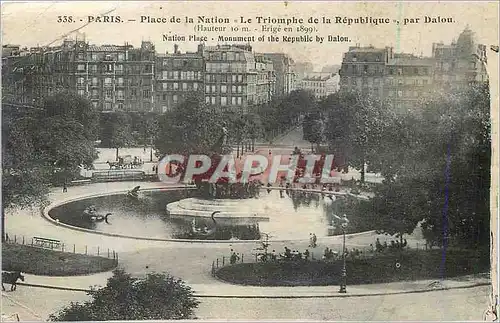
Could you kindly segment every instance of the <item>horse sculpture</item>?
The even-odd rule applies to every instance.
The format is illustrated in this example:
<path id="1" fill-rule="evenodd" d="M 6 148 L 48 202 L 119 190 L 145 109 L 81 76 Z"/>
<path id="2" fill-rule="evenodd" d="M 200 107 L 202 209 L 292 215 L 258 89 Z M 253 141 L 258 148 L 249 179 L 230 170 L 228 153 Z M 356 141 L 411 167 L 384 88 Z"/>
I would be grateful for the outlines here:
<path id="1" fill-rule="evenodd" d="M 193 221 L 192 229 L 192 233 L 198 236 L 209 236 L 215 234 L 215 233 L 217 230 L 217 223 L 214 217 L 216 215 L 214 214 L 220 213 L 220 211 L 216 211 L 211 214 L 211 218 L 214 224 L 213 228 L 209 229 L 205 227 L 205 228 L 201 229 L 203 228 L 196 227 L 196 224 L 194 220 Z"/>
<path id="2" fill-rule="evenodd" d="M 4 284 L 4 283 L 11 284 L 10 292 L 16 290 L 17 286 L 17 280 L 25 281 L 24 280 L 24 276 L 18 271 L 14 271 L 16 272 L 2 272 L 2 291 L 6 291 Z"/>

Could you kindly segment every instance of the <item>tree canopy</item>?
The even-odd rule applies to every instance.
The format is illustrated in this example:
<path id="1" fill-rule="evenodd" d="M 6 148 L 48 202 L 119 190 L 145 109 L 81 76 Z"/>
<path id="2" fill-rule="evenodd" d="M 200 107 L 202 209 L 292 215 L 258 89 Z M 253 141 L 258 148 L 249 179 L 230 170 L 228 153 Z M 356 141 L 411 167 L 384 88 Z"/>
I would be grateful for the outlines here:
<path id="1" fill-rule="evenodd" d="M 222 129 L 224 122 L 222 114 L 216 109 L 204 103 L 203 98 L 197 95 L 191 95 L 178 105 L 171 111 L 163 114 L 158 122 L 158 133 L 155 139 L 155 148 L 162 154 L 209 154 L 213 152 L 213 148 L 220 139 L 223 134 Z"/>
<path id="2" fill-rule="evenodd" d="M 145 278 L 136 278 L 120 269 L 116 269 L 108 280 L 106 286 L 100 289 L 93 289 L 88 293 L 93 299 L 83 303 L 73 302 L 68 306 L 57 313 L 53 314 L 48 318 L 52 321 L 97 321 L 120 320 L 169 320 L 190 319 L 194 318 L 194 311 L 199 303 L 194 297 L 193 291 L 181 280 L 164 273 L 148 273 Z"/>

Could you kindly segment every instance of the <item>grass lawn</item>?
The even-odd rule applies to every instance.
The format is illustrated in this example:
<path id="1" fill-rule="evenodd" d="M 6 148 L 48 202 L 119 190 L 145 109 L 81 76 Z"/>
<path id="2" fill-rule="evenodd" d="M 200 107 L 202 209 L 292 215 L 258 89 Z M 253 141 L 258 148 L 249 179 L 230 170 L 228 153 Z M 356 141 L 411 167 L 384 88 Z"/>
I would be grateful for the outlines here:
<path id="1" fill-rule="evenodd" d="M 19 271 L 26 273 L 38 275 L 57 276 L 65 276 L 80 275 L 108 271 L 116 267 L 116 262 L 112 259 L 101 257 L 55 251 L 24 245 L 4 243 L 2 246 L 2 270 L 11 271 Z"/>
<path id="2" fill-rule="evenodd" d="M 485 272 L 489 272 L 489 255 L 482 255 L 476 250 L 447 251 L 442 268 L 443 255 L 441 250 L 406 250 L 402 252 L 394 251 L 390 253 L 377 254 L 374 258 L 360 259 L 346 259 L 347 285 L 394 282 L 399 281 L 410 281 L 424 279 L 437 279 Z M 241 263 L 220 268 L 216 273 L 218 279 L 237 284 L 261 286 L 284 286 L 339 285 L 342 265 L 342 260 L 329 262 L 321 261 L 279 261 L 263 263 Z M 401 264 L 398 269 L 397 263 Z"/>

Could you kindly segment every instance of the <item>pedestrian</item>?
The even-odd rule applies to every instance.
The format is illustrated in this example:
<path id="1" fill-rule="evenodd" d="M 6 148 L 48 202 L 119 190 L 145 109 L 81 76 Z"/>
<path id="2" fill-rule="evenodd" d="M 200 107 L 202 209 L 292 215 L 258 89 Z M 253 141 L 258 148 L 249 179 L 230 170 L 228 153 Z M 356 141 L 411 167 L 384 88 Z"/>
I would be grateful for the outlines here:
<path id="1" fill-rule="evenodd" d="M 62 192 L 65 193 L 67 192 L 67 185 L 65 181 L 63 184 L 63 187 Z"/>
<path id="2" fill-rule="evenodd" d="M 304 257 L 306 261 L 309 260 L 310 253 L 307 248 L 304 253 Z"/>
<path id="3" fill-rule="evenodd" d="M 314 249 L 317 245 L 317 237 L 313 232 L 312 239 L 312 246 Z"/>

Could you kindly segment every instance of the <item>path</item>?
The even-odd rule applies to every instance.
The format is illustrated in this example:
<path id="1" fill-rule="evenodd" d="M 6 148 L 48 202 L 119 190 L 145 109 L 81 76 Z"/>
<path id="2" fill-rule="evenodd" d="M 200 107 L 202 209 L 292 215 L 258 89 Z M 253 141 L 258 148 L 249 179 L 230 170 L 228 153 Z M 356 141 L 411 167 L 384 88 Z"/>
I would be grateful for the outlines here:
<path id="1" fill-rule="evenodd" d="M 251 255 L 257 243 L 251 242 L 231 245 L 227 243 L 187 243 L 150 241 L 113 237 L 78 231 L 54 225 L 41 217 L 38 210 L 32 211 L 19 210 L 6 215 L 6 228 L 9 235 L 39 236 L 59 239 L 67 244 L 86 244 L 114 249 L 120 253 L 120 266 L 133 275 L 142 275 L 151 271 L 166 271 L 185 280 L 201 296 L 315 296 L 338 295 L 335 287 L 302 287 L 286 288 L 246 287 L 222 283 L 212 277 L 209 272 L 211 264 L 216 257 L 229 254 L 231 248 L 240 253 Z M 83 300 L 85 293 L 59 291 L 37 288 L 35 292 L 32 287 L 20 286 L 17 292 L 4 297 L 18 297 L 30 307 L 43 310 L 67 304 L 69 299 Z M 160 188 L 165 186 L 161 183 L 129 182 L 99 183 L 82 186 L 70 187 L 67 193 L 62 193 L 60 189 L 54 188 L 49 195 L 51 201 L 70 200 L 102 192 L 126 191 L 138 185 L 144 188 Z M 67 278 L 63 277 L 47 277 L 27 275 L 26 283 L 59 286 L 70 286 L 84 289 L 92 285 L 104 285 L 110 273 Z M 235 316 L 226 310 L 219 313 L 227 313 L 228 318 L 245 317 L 253 307 L 266 302 L 262 301 L 244 300 L 248 306 L 242 307 L 237 305 L 240 301 L 204 299 L 200 310 L 204 318 L 212 318 L 216 307 L 233 305 L 237 310 Z M 360 294 L 374 294 L 387 291 L 401 292 L 424 288 L 428 281 L 379 285 L 349 286 L 349 295 Z M 375 240 L 376 235 L 372 232 L 351 237 L 347 242 L 348 247 L 367 245 Z M 290 242 L 274 242 L 272 248 L 280 251 L 286 245 L 293 249 L 302 250 L 307 248 L 308 241 L 294 241 Z M 326 246 L 340 250 L 341 237 L 329 237 L 319 240 L 319 253 Z M 471 279 L 465 282 L 449 280 L 445 281 L 445 286 L 452 287 L 462 286 L 488 281 L 483 279 Z M 301 301 L 292 301 L 307 307 L 301 309 L 297 315 L 293 314 L 289 318 L 303 318 L 311 301 L 305 299 Z M 280 318 L 284 314 L 279 314 L 263 305 L 267 309 L 257 318 Z M 57 299 L 52 299 L 59 293 L 67 296 Z M 285 304 L 292 304 L 288 301 L 279 301 Z M 414 296 L 419 300 L 425 296 Z M 12 312 L 18 307 L 12 305 Z M 36 293 L 36 297 L 27 292 Z M 445 294 L 445 291 L 433 292 Z M 43 302 L 53 304 L 45 306 Z M 317 302 L 326 304 L 325 300 Z M 345 300 L 346 304 L 354 302 Z M 458 316 L 462 319 L 469 316 Z M 84 296 L 74 296 L 79 293 Z"/>

